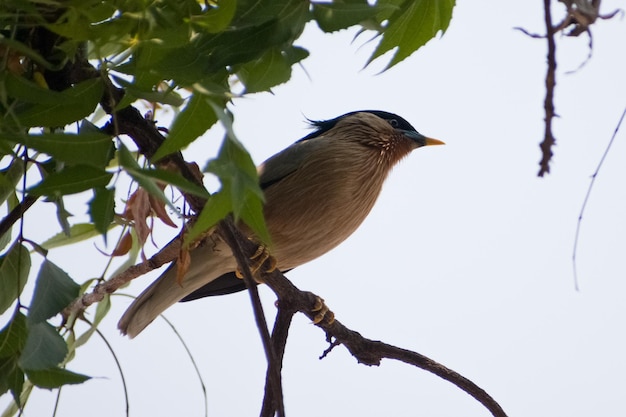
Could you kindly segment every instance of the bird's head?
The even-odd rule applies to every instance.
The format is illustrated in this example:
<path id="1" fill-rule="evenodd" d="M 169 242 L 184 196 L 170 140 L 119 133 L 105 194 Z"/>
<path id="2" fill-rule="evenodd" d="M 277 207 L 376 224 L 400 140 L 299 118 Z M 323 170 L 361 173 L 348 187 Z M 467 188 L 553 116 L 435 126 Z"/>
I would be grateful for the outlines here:
<path id="1" fill-rule="evenodd" d="M 395 114 L 378 110 L 362 110 L 348 113 L 333 119 L 318 121 L 308 120 L 316 130 L 299 141 L 304 141 L 331 134 L 343 140 L 355 142 L 368 147 L 375 148 L 382 158 L 393 164 L 416 148 L 427 146 L 445 144 L 442 141 L 427 137 L 421 134 L 405 119 Z"/>

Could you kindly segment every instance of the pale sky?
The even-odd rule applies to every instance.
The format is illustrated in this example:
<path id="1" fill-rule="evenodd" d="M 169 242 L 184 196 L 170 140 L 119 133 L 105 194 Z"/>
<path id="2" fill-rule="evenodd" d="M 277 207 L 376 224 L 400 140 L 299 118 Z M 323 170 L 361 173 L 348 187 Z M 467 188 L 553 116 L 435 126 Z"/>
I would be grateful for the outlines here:
<path id="1" fill-rule="evenodd" d="M 626 317 L 626 196 L 625 179 L 626 125 L 620 132 L 598 178 L 582 224 L 578 255 L 579 291 L 575 290 L 571 258 L 577 217 L 591 177 L 626 105 L 626 26 L 621 18 L 598 22 L 593 31 L 593 57 L 582 70 L 566 76 L 588 56 L 588 38 L 559 38 L 555 132 L 557 140 L 551 174 L 542 179 L 536 177 L 542 136 L 546 41 L 529 38 L 512 27 L 521 26 L 532 32 L 544 32 L 542 2 L 486 1 L 479 3 L 460 0 L 447 33 L 389 71 L 377 76 L 385 61 L 361 70 L 374 45 L 362 45 L 366 37 L 351 43 L 354 31 L 325 36 L 312 24 L 298 43 L 312 52 L 302 68 L 294 68 L 292 81 L 273 92 L 235 101 L 236 133 L 258 163 L 308 133 L 304 118 L 325 119 L 358 109 L 378 109 L 398 113 L 424 134 L 444 140 L 448 145 L 417 150 L 393 171 L 373 212 L 353 237 L 327 255 L 287 274 L 298 287 L 319 294 L 343 324 L 369 337 L 422 353 L 466 376 L 492 395 L 510 416 L 626 416 L 623 375 L 626 371 L 624 324 Z M 340 346 L 321 362 L 318 358 L 327 346 L 323 333 L 300 314 L 293 322 L 284 364 L 285 407 L 288 416 L 488 416 L 486 409 L 455 386 L 417 368 L 386 360 L 379 368 L 360 365 Z M 173 306 L 165 313 L 188 343 L 207 386 L 209 416 L 252 416 L 260 411 L 266 362 L 246 292 Z M 126 374 L 132 416 L 204 416 L 204 402 L 198 381 L 183 348 L 164 321 L 157 321 L 133 341 L 119 335 L 115 325 L 130 300 L 116 296 L 112 311 L 100 327 L 114 348 Z M 124 412 L 124 396 L 115 363 L 101 341 L 95 339 L 67 368 L 97 377 L 84 384 L 63 388 L 58 416 L 121 416 Z M 92 244 L 87 244 L 76 257 L 76 249 L 53 250 L 49 256 L 79 282 L 91 277 L 94 265 L 105 263 Z M 202 165 L 214 152 L 222 134 L 214 129 L 185 155 Z M 52 415 L 54 395 L 42 390 L 32 395 L 24 416 Z M 261 290 L 268 318 L 274 317 L 274 295 L 266 288 Z M 137 295 L 154 277 L 141 277 L 126 291 Z M 33 224 L 31 235 L 46 237 L 55 232 Z M 602 5 L 605 13 L 624 3 L 606 0 Z"/>

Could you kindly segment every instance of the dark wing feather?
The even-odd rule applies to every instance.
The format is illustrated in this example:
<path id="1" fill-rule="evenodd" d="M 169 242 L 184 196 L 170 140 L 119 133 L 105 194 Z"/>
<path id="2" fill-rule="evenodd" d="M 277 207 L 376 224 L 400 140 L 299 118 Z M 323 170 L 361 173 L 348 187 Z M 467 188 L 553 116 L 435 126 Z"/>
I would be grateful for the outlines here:
<path id="1" fill-rule="evenodd" d="M 246 286 L 242 279 L 237 278 L 234 272 L 230 272 L 223 275 L 200 288 L 180 300 L 182 302 L 190 301 L 206 297 L 230 294 L 245 290 Z"/>
<path id="2" fill-rule="evenodd" d="M 194 300 L 205 297 L 225 295 L 234 293 L 246 290 L 246 286 L 243 280 L 238 278 L 237 277 L 234 272 L 230 272 L 221 276 L 215 280 L 198 289 L 180 300 L 180 302 L 185 302 Z M 291 270 L 283 271 L 284 274 Z"/>

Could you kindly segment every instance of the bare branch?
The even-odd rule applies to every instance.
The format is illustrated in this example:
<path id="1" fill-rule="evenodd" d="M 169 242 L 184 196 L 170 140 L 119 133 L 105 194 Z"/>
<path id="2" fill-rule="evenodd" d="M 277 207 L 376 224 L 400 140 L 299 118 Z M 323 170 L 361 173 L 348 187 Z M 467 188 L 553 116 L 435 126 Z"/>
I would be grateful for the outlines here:
<path id="1" fill-rule="evenodd" d="M 421 354 L 384 343 L 364 338 L 361 334 L 348 328 L 333 318 L 333 314 L 327 314 L 322 320 L 315 324 L 326 333 L 327 339 L 334 345 L 343 344 L 358 362 L 367 365 L 380 365 L 382 359 L 395 359 L 428 371 L 452 383 L 470 395 L 482 404 L 496 417 L 506 417 L 506 414 L 496 401 L 486 392 L 471 381 L 456 372 Z M 284 314 L 289 315 L 291 311 L 298 310 L 314 321 L 319 312 L 316 308 L 319 297 L 312 293 L 300 290 L 296 287 L 277 269 L 272 272 L 263 274 L 263 282 L 269 286 L 278 296 L 278 306 L 287 305 L 288 311 Z M 244 253 L 248 255 L 253 254 L 257 246 L 245 237 L 237 228 L 233 231 Z M 281 345 L 275 347 L 275 352 L 281 352 L 286 342 L 286 334 L 277 337 L 273 340 Z M 288 327 L 290 319 L 280 317 L 281 325 Z M 272 416 L 264 407 L 265 416 Z M 287 332 L 286 328 L 281 328 L 280 332 Z M 277 359 L 282 359 L 282 355 L 277 355 Z M 268 401 L 266 396 L 265 405 Z"/>
<path id="2" fill-rule="evenodd" d="M 552 22 L 551 9 L 552 0 L 544 0 L 544 18 L 546 30 L 546 36 L 533 34 L 521 28 L 515 28 L 536 39 L 546 37 L 548 46 L 547 61 L 548 66 L 545 80 L 546 92 L 544 101 L 545 125 L 544 138 L 540 145 L 542 156 L 539 163 L 540 167 L 538 174 L 541 177 L 550 172 L 550 164 L 553 154 L 552 149 L 556 142 L 552 129 L 552 121 L 556 116 L 554 102 L 554 93 L 556 82 L 556 43 L 554 37 L 556 33 L 564 31 L 571 26 L 573 28 L 565 34 L 569 36 L 578 36 L 583 33 L 587 33 L 589 37 L 589 54 L 576 70 L 567 72 L 569 73 L 577 71 L 585 65 L 591 57 L 593 45 L 593 40 L 590 27 L 597 19 L 610 19 L 620 13 L 620 8 L 606 15 L 600 14 L 600 0 L 560 0 L 567 8 L 566 17 L 555 27 Z"/>
<path id="3" fill-rule="evenodd" d="M 180 236 L 177 236 L 162 249 L 146 261 L 132 266 L 128 268 L 119 274 L 95 286 L 92 291 L 81 296 L 64 309 L 63 314 L 66 317 L 78 314 L 93 304 L 101 301 L 106 294 L 111 294 L 132 280 L 162 266 L 167 263 L 171 262 L 177 258 L 181 245 Z"/>
<path id="4" fill-rule="evenodd" d="M 515 27 L 512 29 L 517 30 L 530 37 L 534 39 L 543 39 L 547 37 L 544 35 L 539 34 L 530 32 L 526 29 L 521 27 Z"/>
<path id="5" fill-rule="evenodd" d="M 579 289 L 577 269 L 577 250 L 582 220 L 584 212 L 596 179 L 603 164 L 610 150 L 624 119 L 626 116 L 626 108 L 625 108 L 619 120 L 612 136 L 593 174 L 592 174 L 590 183 L 583 201 L 577 222 L 572 257 L 575 290 Z"/>
<path id="6" fill-rule="evenodd" d="M 556 141 L 552 132 L 552 121 L 555 115 L 554 102 L 554 90 L 556 82 L 556 44 L 554 38 L 555 30 L 552 24 L 552 20 L 550 8 L 551 4 L 551 0 L 544 0 L 544 13 L 546 29 L 546 36 L 548 47 L 547 61 L 548 65 L 545 82 L 546 86 L 546 94 L 544 102 L 545 118 L 545 129 L 544 138 L 540 146 L 542 154 L 538 176 L 543 177 L 545 174 L 550 172 L 550 162 L 553 154 L 552 149 Z"/>
<path id="7" fill-rule="evenodd" d="M 271 337 L 272 345 L 276 361 L 276 367 L 280 373 L 289 330 L 294 314 L 297 312 L 289 302 L 277 302 L 277 313 Z M 273 389 L 273 384 L 272 379 L 275 377 L 269 368 L 266 373 L 266 378 L 264 398 L 260 415 L 262 417 L 273 417 L 275 412 L 282 403 L 282 398 L 277 399 Z"/>

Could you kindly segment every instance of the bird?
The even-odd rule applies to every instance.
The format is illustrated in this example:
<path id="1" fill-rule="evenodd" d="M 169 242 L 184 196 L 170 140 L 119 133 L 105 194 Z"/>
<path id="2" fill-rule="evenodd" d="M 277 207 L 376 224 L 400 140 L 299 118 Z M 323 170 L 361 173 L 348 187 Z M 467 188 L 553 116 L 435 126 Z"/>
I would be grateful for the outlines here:
<path id="1" fill-rule="evenodd" d="M 351 235 L 367 217 L 381 191 L 384 182 L 393 167 L 413 150 L 425 146 L 445 144 L 444 142 L 422 135 L 405 119 L 395 114 L 378 110 L 361 110 L 347 113 L 336 118 L 309 122 L 314 130 L 310 133 L 265 161 L 257 168 L 259 183 L 265 197 L 263 212 L 272 243 L 268 249 L 280 272 L 286 272 L 321 256 L 337 246 Z M 132 338 L 136 336 L 167 308 L 180 301 L 189 301 L 204 297 L 229 294 L 246 289 L 245 285 L 236 273 L 238 267 L 231 250 L 214 230 L 209 230 L 205 243 L 191 250 L 189 267 L 181 281 L 174 261 L 167 270 L 141 293 L 128 308 L 118 323 L 120 331 Z M 241 231 L 254 240 L 252 232 L 245 224 L 239 224 Z"/>

